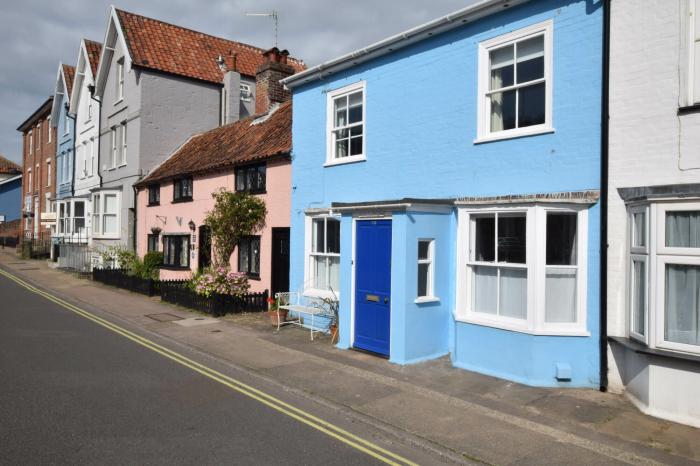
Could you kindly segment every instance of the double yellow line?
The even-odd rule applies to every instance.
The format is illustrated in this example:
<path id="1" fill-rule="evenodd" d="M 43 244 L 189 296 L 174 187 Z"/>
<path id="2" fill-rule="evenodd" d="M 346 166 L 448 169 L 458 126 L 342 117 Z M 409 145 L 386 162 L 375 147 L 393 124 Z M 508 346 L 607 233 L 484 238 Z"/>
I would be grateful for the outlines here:
<path id="1" fill-rule="evenodd" d="M 387 450 L 373 443 L 363 439 L 347 431 L 264 392 L 190 359 L 182 355 L 110 322 L 44 291 L 35 287 L 22 279 L 0 268 L 0 274 L 32 292 L 70 311 L 118 334 L 169 359 L 205 376 L 227 387 L 253 399 L 279 412 L 328 435 L 387 464 L 394 465 L 405 465 L 418 466 L 414 462 Z"/>

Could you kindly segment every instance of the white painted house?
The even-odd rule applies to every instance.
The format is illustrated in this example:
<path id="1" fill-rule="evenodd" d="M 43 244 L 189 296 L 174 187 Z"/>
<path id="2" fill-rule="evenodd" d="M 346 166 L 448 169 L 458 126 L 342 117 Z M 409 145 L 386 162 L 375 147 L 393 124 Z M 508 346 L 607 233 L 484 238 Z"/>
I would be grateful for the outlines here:
<path id="1" fill-rule="evenodd" d="M 616 0 L 611 2 L 609 167 L 608 280 L 609 390 L 624 391 L 642 411 L 651 415 L 700 427 L 700 0 Z"/>
<path id="2" fill-rule="evenodd" d="M 91 190 L 99 188 L 100 182 L 98 171 L 100 101 L 93 97 L 96 71 L 102 46 L 99 42 L 81 39 L 73 88 L 70 103 L 70 113 L 75 116 L 75 123 L 73 175 L 73 195 L 69 198 L 64 200 L 64 239 L 69 242 L 88 243 L 91 237 Z"/>

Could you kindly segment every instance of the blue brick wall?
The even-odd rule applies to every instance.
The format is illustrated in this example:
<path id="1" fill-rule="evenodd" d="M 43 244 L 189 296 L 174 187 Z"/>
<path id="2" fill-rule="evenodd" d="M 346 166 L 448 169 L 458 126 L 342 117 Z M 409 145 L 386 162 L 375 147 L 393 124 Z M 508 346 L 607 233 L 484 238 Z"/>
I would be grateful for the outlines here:
<path id="1" fill-rule="evenodd" d="M 415 198 L 442 198 L 598 189 L 600 174 L 600 128 L 602 60 L 602 1 L 535 0 L 330 76 L 294 89 L 292 190 L 291 289 L 304 289 L 304 210 L 330 206 L 332 202 L 352 202 Z M 598 208 L 593 208 L 589 214 L 588 301 L 588 327 L 592 337 L 553 337 L 533 336 L 453 322 L 456 221 L 452 216 L 448 226 L 438 219 L 413 224 L 405 215 L 394 214 L 393 254 L 397 254 L 397 234 L 405 249 L 413 246 L 411 229 L 434 228 L 434 234 L 451 241 L 445 266 L 446 294 L 437 307 L 426 339 L 417 340 L 426 313 L 416 314 L 408 285 L 415 280 L 415 272 L 407 259 L 410 253 L 392 257 L 392 318 L 405 323 L 401 337 L 395 335 L 392 321 L 392 360 L 403 363 L 450 352 L 455 364 L 538 385 L 551 385 L 552 352 L 565 351 L 575 368 L 573 386 L 595 386 L 598 382 Z M 477 79 L 479 42 L 549 19 L 553 20 L 553 133 L 477 145 Z M 326 92 L 363 80 L 366 84 L 365 132 L 367 161 L 326 168 Z M 352 232 L 352 218 L 344 215 L 341 228 L 341 347 L 349 346 Z M 480 341 L 494 338 L 513 349 L 513 358 L 494 361 L 484 352 L 474 352 Z M 544 363 L 522 364 L 516 356 L 529 352 L 531 360 Z M 395 337 L 407 342 L 402 349 L 395 348 Z"/>

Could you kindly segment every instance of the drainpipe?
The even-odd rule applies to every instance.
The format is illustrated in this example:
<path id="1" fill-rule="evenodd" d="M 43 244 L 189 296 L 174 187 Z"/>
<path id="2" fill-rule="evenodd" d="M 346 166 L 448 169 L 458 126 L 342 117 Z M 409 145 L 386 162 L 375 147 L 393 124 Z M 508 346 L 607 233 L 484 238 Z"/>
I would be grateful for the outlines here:
<path id="1" fill-rule="evenodd" d="M 99 149 L 101 145 L 101 130 L 102 110 L 101 99 L 95 98 L 94 94 L 95 90 L 95 85 L 94 84 L 87 86 L 90 94 L 90 98 L 99 104 L 100 111 L 98 115 L 98 140 L 97 138 L 98 147 L 96 163 L 97 163 L 97 173 L 99 180 L 99 187 L 103 186 L 102 185 L 102 177 L 100 167 L 100 153 Z"/>
<path id="2" fill-rule="evenodd" d="M 71 186 L 71 197 L 74 197 L 75 188 L 74 190 L 75 176 L 76 150 L 75 142 L 75 138 L 77 126 L 77 116 L 75 113 L 72 117 L 68 111 L 66 111 L 66 117 L 73 121 L 73 144 L 72 148 L 73 152 L 72 157 L 73 165 L 72 163 Z"/>
<path id="3" fill-rule="evenodd" d="M 607 317 L 607 268 L 608 262 L 607 258 L 608 240 L 607 224 L 608 220 L 608 182 L 609 168 L 608 163 L 609 151 L 609 89 L 611 16 L 610 11 L 612 0 L 603 0 L 603 55 L 602 70 L 601 141 L 601 198 L 600 233 L 600 391 L 605 392 L 608 386 Z"/>

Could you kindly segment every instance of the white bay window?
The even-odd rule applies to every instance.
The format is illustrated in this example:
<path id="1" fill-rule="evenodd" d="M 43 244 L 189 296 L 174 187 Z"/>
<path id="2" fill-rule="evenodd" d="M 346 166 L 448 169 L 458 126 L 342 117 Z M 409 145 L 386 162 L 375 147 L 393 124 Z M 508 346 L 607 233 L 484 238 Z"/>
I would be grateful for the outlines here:
<path id="1" fill-rule="evenodd" d="M 579 205 L 537 205 L 523 206 L 464 207 L 459 209 L 458 220 L 459 261 L 458 276 L 457 319 L 466 322 L 536 334 L 586 335 L 586 277 L 587 209 Z"/>
<path id="2" fill-rule="evenodd" d="M 628 295 L 629 335 L 653 348 L 700 355 L 700 202 L 665 202 L 629 206 L 629 260 L 628 275 L 629 291 Z"/>

